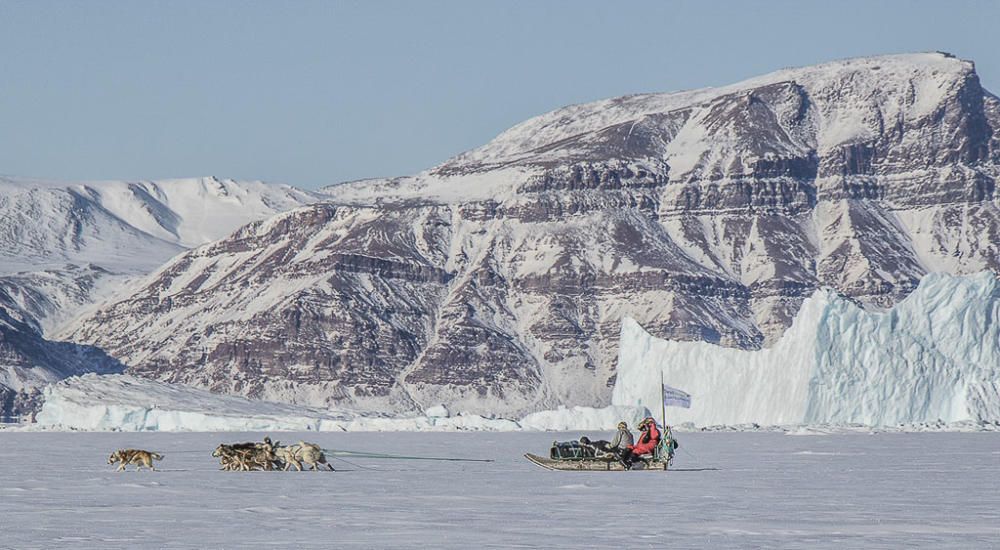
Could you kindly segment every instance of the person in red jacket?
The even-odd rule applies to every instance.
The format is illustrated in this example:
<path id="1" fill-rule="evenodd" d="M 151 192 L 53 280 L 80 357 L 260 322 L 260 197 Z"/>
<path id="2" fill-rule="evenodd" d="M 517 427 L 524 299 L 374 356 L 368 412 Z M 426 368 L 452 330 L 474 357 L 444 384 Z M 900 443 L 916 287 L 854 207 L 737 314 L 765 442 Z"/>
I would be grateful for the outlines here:
<path id="1" fill-rule="evenodd" d="M 638 444 L 630 445 L 621 453 L 620 458 L 621 462 L 626 470 L 630 470 L 635 460 L 645 454 L 652 454 L 661 439 L 661 434 L 655 422 L 650 416 L 639 423 L 640 434 Z"/>

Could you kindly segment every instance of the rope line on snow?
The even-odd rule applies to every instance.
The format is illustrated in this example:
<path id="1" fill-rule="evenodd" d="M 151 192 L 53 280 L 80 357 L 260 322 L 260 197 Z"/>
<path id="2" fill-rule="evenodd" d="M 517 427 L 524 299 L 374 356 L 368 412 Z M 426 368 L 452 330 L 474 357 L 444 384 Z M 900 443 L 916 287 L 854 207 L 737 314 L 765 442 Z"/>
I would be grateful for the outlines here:
<path id="1" fill-rule="evenodd" d="M 379 471 L 377 468 L 367 467 L 347 460 L 336 456 L 331 456 L 331 458 L 341 461 L 355 467 L 365 470 L 375 471 Z"/>
<path id="2" fill-rule="evenodd" d="M 334 456 L 347 456 L 361 458 L 388 459 L 407 460 L 457 461 L 460 462 L 481 462 L 488 463 L 495 461 L 492 459 L 477 459 L 450 457 L 434 457 L 418 456 L 398 455 L 360 451 L 355 451 L 339 449 L 328 449 L 324 448 L 323 451 L 329 453 Z"/>

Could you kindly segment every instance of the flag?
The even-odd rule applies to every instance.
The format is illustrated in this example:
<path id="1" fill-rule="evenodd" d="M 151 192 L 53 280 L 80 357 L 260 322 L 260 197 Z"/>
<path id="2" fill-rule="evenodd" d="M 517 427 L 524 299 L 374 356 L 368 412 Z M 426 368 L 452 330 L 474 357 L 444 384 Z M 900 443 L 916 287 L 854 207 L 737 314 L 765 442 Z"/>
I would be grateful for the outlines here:
<path id="1" fill-rule="evenodd" d="M 663 402 L 665 406 L 672 406 L 686 408 L 690 408 L 691 404 L 691 396 L 687 393 L 681 390 L 663 384 Z"/>

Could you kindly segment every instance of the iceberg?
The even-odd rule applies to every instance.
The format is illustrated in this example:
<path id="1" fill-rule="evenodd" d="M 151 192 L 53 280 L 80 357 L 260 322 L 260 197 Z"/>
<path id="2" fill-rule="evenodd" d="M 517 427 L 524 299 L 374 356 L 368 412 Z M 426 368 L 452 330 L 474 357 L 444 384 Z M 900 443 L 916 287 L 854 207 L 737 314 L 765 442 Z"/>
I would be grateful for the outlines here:
<path id="1" fill-rule="evenodd" d="M 649 411 L 645 407 L 623 406 L 613 406 L 601 408 L 575 406 L 568 408 L 564 407 L 559 409 L 540 411 L 527 415 L 518 422 L 523 430 L 544 431 L 568 431 L 572 430 L 595 431 L 613 430 L 618 421 L 625 421 L 631 426 L 635 426 L 644 418 L 649 415 Z"/>
<path id="2" fill-rule="evenodd" d="M 995 274 L 986 272 L 967 277 L 927 274 L 913 293 L 888 311 L 868 311 L 830 290 L 819 290 L 805 300 L 791 327 L 772 348 L 753 351 L 724 348 L 710 343 L 661 340 L 647 333 L 636 321 L 627 318 L 622 323 L 617 378 L 611 399 L 614 406 L 637 406 L 660 412 L 660 381 L 691 394 L 690 409 L 668 408 L 668 421 L 699 426 L 748 424 L 775 425 L 827 424 L 857 424 L 879 426 L 942 421 L 947 423 L 967 421 L 994 422 L 1000 419 L 1000 282 Z"/>

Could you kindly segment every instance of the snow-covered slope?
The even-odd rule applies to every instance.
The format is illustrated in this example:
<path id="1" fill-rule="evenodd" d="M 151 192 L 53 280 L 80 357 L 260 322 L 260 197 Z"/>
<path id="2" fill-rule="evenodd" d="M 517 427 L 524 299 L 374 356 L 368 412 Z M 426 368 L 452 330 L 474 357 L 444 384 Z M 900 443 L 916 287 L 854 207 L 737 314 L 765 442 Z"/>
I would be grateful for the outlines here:
<path id="1" fill-rule="evenodd" d="M 659 408 L 659 379 L 692 395 L 691 409 L 671 408 L 667 416 L 674 422 L 692 422 L 699 425 L 758 423 L 769 424 L 859 423 L 870 426 L 921 422 L 1000 421 L 1000 279 L 988 272 L 973 276 L 927 275 L 914 292 L 889 311 L 868 311 L 828 290 L 819 290 L 803 304 L 792 326 L 772 348 L 756 351 L 731 350 L 710 343 L 665 341 L 651 336 L 633 319 L 623 320 L 618 375 L 612 398 L 614 404 Z"/>
<path id="2" fill-rule="evenodd" d="M 324 190 L 332 202 L 306 206 L 248 226 L 227 238 L 180 255 L 137 286 L 134 293 L 107 304 L 66 329 L 65 337 L 106 349 L 137 375 L 265 399 L 408 414 L 437 403 L 472 412 L 516 416 L 561 405 L 607 405 L 615 379 L 621 318 L 632 317 L 660 338 L 709 342 L 746 350 L 776 343 L 808 296 L 824 285 L 860 302 L 889 307 L 910 293 L 926 273 L 1000 271 L 1000 208 L 995 191 L 1000 164 L 1000 101 L 981 87 L 972 63 L 943 54 L 912 54 L 847 60 L 779 72 L 721 88 L 624 97 L 570 107 L 526 121 L 481 147 L 416 176 L 346 183 Z"/>
<path id="3" fill-rule="evenodd" d="M 63 324 L 74 317 L 79 311 L 88 307 L 94 302 L 120 291 L 129 278 L 127 274 L 112 273 L 97 266 L 67 264 L 60 268 L 0 275 L 0 306 L 7 314 L 29 326 L 40 335 L 51 335 Z"/>
<path id="4" fill-rule="evenodd" d="M 223 237 L 246 223 L 319 200 L 321 195 L 282 185 L 205 178 L 140 182 L 109 181 L 97 182 L 57 182 L 19 178 L 0 177 L 0 293 L 0 308 L 48 333 L 98 298 L 110 287 L 120 287 L 125 278 L 143 275 L 155 269 L 180 252 Z"/>
<path id="5" fill-rule="evenodd" d="M 150 271 L 181 251 L 223 237 L 244 224 L 317 200 L 318 195 L 283 185 L 206 178 L 136 182 L 115 181 L 93 182 L 56 182 L 18 178 L 0 178 L 0 274 L 61 267 L 68 263 L 80 265 L 93 264 L 114 272 L 143 273 Z"/>
<path id="6" fill-rule="evenodd" d="M 604 145 L 599 136 L 628 123 L 628 132 L 647 131 L 646 125 L 658 124 L 665 139 L 651 143 L 650 156 L 669 164 L 676 179 L 686 176 L 695 168 L 704 169 L 710 155 L 718 165 L 726 165 L 738 156 L 745 167 L 765 156 L 780 158 L 800 156 L 814 150 L 821 155 L 842 146 L 877 139 L 884 131 L 885 121 L 918 120 L 932 115 L 949 96 L 957 91 L 972 72 L 972 64 L 941 53 L 920 53 L 847 59 L 807 67 L 781 70 L 727 86 L 664 94 L 640 94 L 570 106 L 528 120 L 502 133 L 490 143 L 456 157 L 445 166 L 551 162 L 580 154 L 581 145 Z M 816 102 L 812 113 L 809 105 L 790 103 L 798 112 L 772 113 L 788 117 L 774 122 L 789 123 L 799 116 L 809 123 L 805 133 L 784 135 L 784 142 L 760 144 L 773 150 L 748 155 L 739 139 L 717 144 L 711 134 L 720 130 L 736 130 L 738 125 L 717 125 L 718 120 L 712 120 L 720 108 L 742 107 L 748 117 L 766 114 L 755 110 L 752 104 L 759 100 L 761 109 L 775 99 L 773 93 L 796 95 Z M 731 105 L 728 98 L 736 95 L 745 101 L 744 105 Z M 765 117 L 758 117 L 757 126 L 770 123 Z M 721 146 L 728 154 L 717 154 Z"/>
<path id="7" fill-rule="evenodd" d="M 319 195 L 286 186 L 208 178 L 146 182 L 103 182 L 63 183 L 25 179 L 0 178 L 0 415 L 27 413 L 37 404 L 38 388 L 54 380 L 84 371 L 109 372 L 120 370 L 120 365 L 94 348 L 50 340 L 57 327 L 101 298 L 123 289 L 128 278 L 143 275 L 189 247 L 223 237 L 245 223 L 317 200 Z"/>

